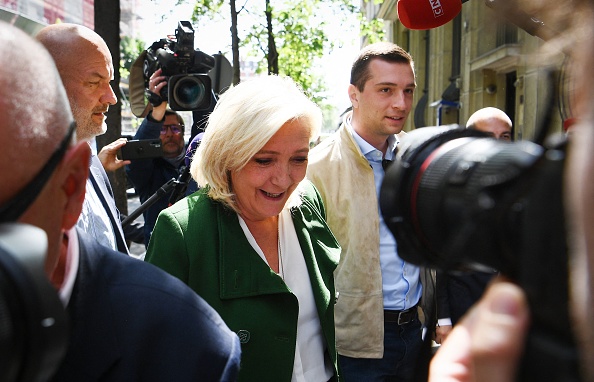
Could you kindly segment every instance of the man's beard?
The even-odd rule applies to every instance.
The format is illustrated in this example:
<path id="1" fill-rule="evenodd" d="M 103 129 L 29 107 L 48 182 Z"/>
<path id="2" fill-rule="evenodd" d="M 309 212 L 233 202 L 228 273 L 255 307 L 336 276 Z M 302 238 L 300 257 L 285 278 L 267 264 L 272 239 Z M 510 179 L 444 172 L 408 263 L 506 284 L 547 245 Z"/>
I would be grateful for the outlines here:
<path id="1" fill-rule="evenodd" d="M 104 134 L 107 130 L 107 126 L 105 118 L 99 126 L 92 118 L 92 114 L 87 111 L 83 110 L 75 103 L 71 101 L 71 107 L 73 115 L 77 125 L 77 138 L 79 141 L 84 140 L 88 141 L 92 139 L 97 136 Z"/>
<path id="2" fill-rule="evenodd" d="M 184 148 L 183 144 L 179 144 L 172 140 L 170 140 L 162 144 L 164 155 L 164 157 L 171 158 L 175 158 L 181 154 L 183 151 L 184 153 Z M 176 148 L 175 149 L 175 150 L 167 148 L 165 147 L 170 143 L 174 143 Z"/>

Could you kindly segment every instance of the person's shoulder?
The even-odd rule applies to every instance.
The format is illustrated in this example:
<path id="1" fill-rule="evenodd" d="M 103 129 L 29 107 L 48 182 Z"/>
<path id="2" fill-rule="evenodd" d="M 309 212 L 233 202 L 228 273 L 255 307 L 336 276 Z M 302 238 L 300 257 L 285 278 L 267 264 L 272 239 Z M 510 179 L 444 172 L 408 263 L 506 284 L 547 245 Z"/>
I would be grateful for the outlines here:
<path id="1" fill-rule="evenodd" d="M 308 162 L 306 175 L 308 179 L 316 184 L 320 184 L 321 180 L 320 177 L 324 177 L 331 166 L 332 157 L 336 157 L 335 153 L 339 139 L 339 129 L 327 137 L 311 149 L 308 156 Z"/>
<path id="2" fill-rule="evenodd" d="M 161 211 L 161 214 L 166 214 L 170 218 L 176 220 L 179 224 L 183 225 L 187 224 L 190 220 L 195 221 L 208 221 L 215 218 L 217 211 L 221 208 L 222 204 L 213 200 L 208 194 L 208 187 L 204 187 L 199 189 L 195 192 L 183 198 L 171 206 Z"/>
<path id="3" fill-rule="evenodd" d="M 314 208 L 319 211 L 323 211 L 323 204 L 321 196 L 318 190 L 314 184 L 310 180 L 306 178 L 299 185 L 299 191 L 302 204 L 304 204 Z"/>
<path id="4" fill-rule="evenodd" d="M 340 132 L 336 131 L 323 140 L 311 149 L 310 154 L 310 161 L 312 157 L 315 159 L 323 157 L 329 153 L 339 140 L 339 133 Z"/>
<path id="5" fill-rule="evenodd" d="M 121 345 L 119 349 L 125 358 L 132 361 L 136 359 L 151 360 L 140 370 L 128 368 L 132 363 L 128 362 L 120 372 L 132 375 L 151 375 L 157 380 L 164 380 L 166 375 L 175 380 L 227 380 L 227 375 L 235 376 L 239 360 L 239 342 L 237 336 L 228 327 L 217 312 L 187 285 L 153 265 L 102 246 L 84 234 L 79 236 L 81 265 L 77 281 L 80 285 L 76 300 L 81 302 L 75 307 L 83 322 L 109 322 L 109 334 Z M 104 346 L 109 340 L 91 331 L 85 334 L 85 346 Z M 90 326 L 77 325 L 79 332 Z M 150 337 L 150 346 L 143 346 Z M 180 354 L 188 355 L 180 358 Z"/>
<path id="6" fill-rule="evenodd" d="M 113 251 L 99 245 L 93 253 L 88 253 L 89 257 L 97 257 L 101 260 L 96 270 L 103 281 L 95 285 L 103 285 L 105 292 L 112 296 L 118 296 L 111 300 L 115 310 L 122 314 L 149 316 L 154 320 L 165 317 L 167 322 L 183 322 L 194 321 L 196 325 L 200 325 L 223 331 L 228 331 L 226 325 L 217 312 L 187 285 L 177 278 L 171 275 L 154 265 L 118 252 Z M 174 317 L 170 312 L 178 312 Z"/>
<path id="7" fill-rule="evenodd" d="M 160 215 L 168 215 L 178 221 L 183 222 L 188 220 L 191 211 L 198 209 L 206 211 L 210 208 L 210 200 L 204 187 L 181 199 L 172 205 L 164 209 L 160 213 Z"/>
<path id="8" fill-rule="evenodd" d="M 171 323 L 178 322 L 184 323 L 190 321 L 204 328 L 218 329 L 222 332 L 227 332 L 228 328 L 217 312 L 187 285 L 177 278 L 171 275 L 154 265 L 140 260 L 130 259 L 132 262 L 123 267 L 117 282 L 123 288 L 129 288 L 129 292 L 123 291 L 123 295 L 130 294 L 130 300 L 137 299 L 143 302 L 143 309 L 159 315 L 166 315 L 166 321 Z M 171 312 L 177 312 L 175 318 Z M 130 277 L 133 273 L 136 277 Z"/>
<path id="9" fill-rule="evenodd" d="M 106 289 L 118 289 L 117 297 L 138 298 L 142 300 L 145 307 L 150 307 L 153 303 L 163 308 L 168 305 L 177 304 L 184 304 L 201 310 L 208 305 L 182 281 L 151 264 L 119 252 L 114 251 L 97 243 L 86 235 L 80 233 L 79 238 L 81 251 L 80 256 L 87 270 L 83 272 L 82 277 L 88 277 L 96 280 L 93 285 L 101 285 Z"/>
<path id="10" fill-rule="evenodd" d="M 319 194 L 317 189 L 313 183 L 308 179 L 306 177 L 299 185 L 299 191 L 301 195 L 302 199 L 308 199 L 310 200 L 315 198 L 316 200 L 319 196 Z"/>

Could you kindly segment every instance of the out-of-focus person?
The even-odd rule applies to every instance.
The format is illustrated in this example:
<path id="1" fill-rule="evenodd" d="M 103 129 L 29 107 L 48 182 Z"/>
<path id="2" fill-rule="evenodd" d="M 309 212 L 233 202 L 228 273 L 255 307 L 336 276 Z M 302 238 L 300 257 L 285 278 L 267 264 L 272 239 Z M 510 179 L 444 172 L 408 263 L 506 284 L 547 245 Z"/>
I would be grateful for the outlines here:
<path id="1" fill-rule="evenodd" d="M 48 243 L 44 267 L 45 273 L 56 289 L 69 317 L 69 335 L 66 353 L 51 380 L 59 382 L 78 381 L 234 381 L 238 371 L 240 354 L 238 338 L 224 323 L 219 315 L 182 282 L 155 267 L 102 246 L 75 225 L 81 212 L 89 170 L 90 148 L 87 142 L 76 139 L 75 125 L 66 94 L 52 58 L 40 44 L 14 26 L 0 21 L 0 132 L 9 144 L 2 150 L 0 164 L 0 217 L 3 222 L 19 222 L 39 227 L 46 232 Z M 21 160 L 25 152 L 28 160 Z"/>
<path id="2" fill-rule="evenodd" d="M 318 135 L 321 125 L 321 110 L 288 78 L 269 76 L 242 82 L 224 93 L 209 118 L 205 132 L 191 165 L 191 173 L 202 189 L 161 212 L 154 229 L 145 259 L 184 281 L 216 309 L 231 329 L 239 335 L 242 345 L 242 359 L 238 381 L 297 381 L 310 382 L 338 380 L 337 358 L 334 329 L 334 308 L 336 300 L 333 275 L 340 253 L 340 247 L 325 222 L 326 212 L 317 191 L 305 177 L 310 144 Z"/>
<path id="3" fill-rule="evenodd" d="M 480 131 L 488 134 L 499 140 L 510 141 L 512 140 L 512 122 L 508 115 L 503 111 L 494 107 L 486 107 L 478 110 L 471 115 L 466 123 L 466 127 Z"/>

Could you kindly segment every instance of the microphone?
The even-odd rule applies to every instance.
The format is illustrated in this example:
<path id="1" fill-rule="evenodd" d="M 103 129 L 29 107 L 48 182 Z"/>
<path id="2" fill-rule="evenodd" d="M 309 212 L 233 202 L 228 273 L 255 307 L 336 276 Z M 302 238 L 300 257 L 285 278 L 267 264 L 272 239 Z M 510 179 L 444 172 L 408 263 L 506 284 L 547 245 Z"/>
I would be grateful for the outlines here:
<path id="1" fill-rule="evenodd" d="M 204 134 L 205 133 L 198 133 L 192 140 L 188 146 L 184 160 L 185 164 L 181 174 L 175 182 L 175 187 L 170 197 L 169 202 L 169 206 L 174 204 L 184 196 L 191 177 L 190 170 L 190 166 L 193 155 L 194 156 L 195 152 L 199 145 Z"/>
<path id="2" fill-rule="evenodd" d="M 204 134 L 204 132 L 202 132 L 194 136 L 194 137 L 188 146 L 185 157 L 185 163 L 186 167 L 190 167 L 191 161 L 201 141 Z"/>
<path id="3" fill-rule="evenodd" d="M 399 20 L 406 28 L 414 30 L 426 30 L 435 28 L 444 25 L 456 17 L 460 12 L 462 8 L 462 0 L 398 0 L 397 5 L 397 12 Z"/>

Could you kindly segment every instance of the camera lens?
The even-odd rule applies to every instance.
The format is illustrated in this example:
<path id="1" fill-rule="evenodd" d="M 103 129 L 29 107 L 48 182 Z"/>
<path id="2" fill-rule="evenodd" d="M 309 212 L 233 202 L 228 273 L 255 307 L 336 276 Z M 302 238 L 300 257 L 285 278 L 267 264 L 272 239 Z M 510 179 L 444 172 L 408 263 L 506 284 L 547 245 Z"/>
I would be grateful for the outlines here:
<path id="1" fill-rule="evenodd" d="M 202 108 L 210 103 L 210 95 L 206 89 L 210 87 L 205 82 L 205 76 L 195 75 L 187 75 L 180 78 L 172 85 L 170 81 L 171 93 L 170 102 L 172 99 L 174 103 L 185 110 L 194 110 Z"/>
<path id="2" fill-rule="evenodd" d="M 530 175 L 528 171 L 542 155 L 542 147 L 527 141 L 508 143 L 489 138 L 475 136 L 469 129 L 422 128 L 409 133 L 400 144 L 397 160 L 388 170 L 384 179 L 380 196 L 381 208 L 386 223 L 396 237 L 402 259 L 419 264 L 429 264 L 444 269 L 492 267 L 502 270 L 506 261 L 503 254 L 509 253 L 502 245 L 513 247 L 513 235 L 509 231 L 517 227 L 521 212 L 521 198 L 529 181 Z"/>

